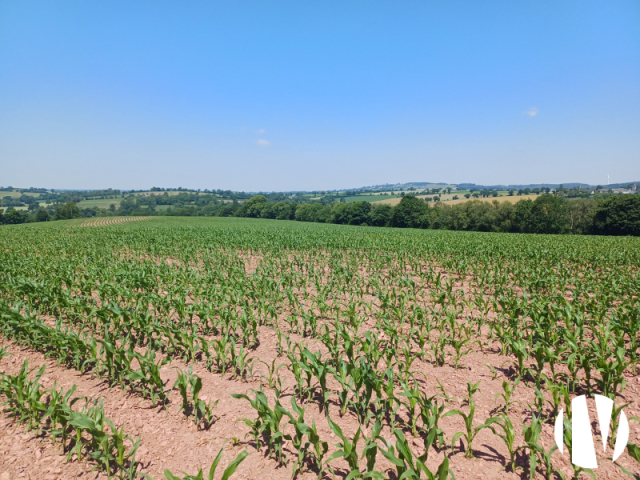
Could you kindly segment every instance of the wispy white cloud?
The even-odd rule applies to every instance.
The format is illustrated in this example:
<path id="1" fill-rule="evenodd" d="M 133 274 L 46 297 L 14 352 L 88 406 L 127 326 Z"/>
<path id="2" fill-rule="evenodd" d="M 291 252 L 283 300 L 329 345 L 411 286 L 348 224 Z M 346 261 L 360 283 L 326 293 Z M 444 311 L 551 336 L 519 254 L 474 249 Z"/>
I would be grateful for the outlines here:
<path id="1" fill-rule="evenodd" d="M 532 118 L 537 116 L 539 112 L 539 109 L 536 107 L 532 107 L 530 108 L 524 112 L 524 114 Z"/>
<path id="2" fill-rule="evenodd" d="M 266 132 L 266 130 L 262 128 L 261 127 L 258 131 L 257 129 L 257 133 L 260 134 L 265 134 Z"/>
<path id="3" fill-rule="evenodd" d="M 269 146 L 271 144 L 268 140 L 262 139 L 258 139 L 256 143 L 260 146 Z"/>

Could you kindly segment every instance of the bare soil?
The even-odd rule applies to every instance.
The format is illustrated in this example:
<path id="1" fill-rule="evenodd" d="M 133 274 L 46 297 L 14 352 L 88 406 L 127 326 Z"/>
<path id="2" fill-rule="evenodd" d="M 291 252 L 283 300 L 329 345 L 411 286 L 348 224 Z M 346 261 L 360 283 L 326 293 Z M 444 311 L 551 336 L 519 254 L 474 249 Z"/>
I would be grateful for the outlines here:
<path id="1" fill-rule="evenodd" d="M 137 458 L 143 465 L 142 471 L 157 479 L 162 478 L 164 469 L 195 474 L 198 468 L 207 469 L 221 447 L 225 450 L 219 471 L 245 448 L 250 454 L 233 477 L 239 479 L 291 479 L 294 452 L 289 444 L 287 449 L 288 465 L 279 466 L 265 455 L 265 450 L 258 451 L 248 435 L 248 426 L 238 420 L 244 417 L 254 419 L 255 413 L 248 403 L 231 397 L 230 393 L 245 393 L 249 388 L 258 389 L 261 384 L 260 375 L 266 375 L 266 367 L 261 364 L 254 370 L 255 377 L 249 381 L 233 380 L 226 376 L 211 373 L 201 365 L 194 365 L 194 372 L 203 379 L 202 399 L 220 401 L 214 411 L 219 418 L 208 431 L 197 431 L 191 419 L 187 420 L 177 411 L 180 401 L 177 391 L 172 389 L 170 396 L 171 404 L 165 409 L 153 408 L 148 400 L 126 393 L 117 387 L 109 389 L 104 381 L 58 366 L 38 353 L 23 349 L 6 341 L 12 355 L 0 361 L 0 371 L 15 375 L 27 358 L 31 367 L 48 366 L 41 383 L 49 389 L 55 383 L 66 388 L 77 385 L 76 395 L 103 398 L 106 415 L 134 438 L 141 436 L 141 446 Z M 65 462 L 59 444 L 55 445 L 35 432 L 27 432 L 4 414 L 0 418 L 0 475 L 0 479 L 26 478 L 33 480 L 47 480 L 77 478 L 106 478 L 106 475 L 91 471 L 91 465 L 75 461 Z M 452 399 L 447 409 L 465 409 L 466 383 L 481 381 L 480 390 L 475 396 L 477 425 L 496 413 L 501 402 L 494 397 L 502 391 L 502 381 L 512 374 L 505 364 L 508 359 L 494 351 L 477 351 L 463 358 L 464 365 L 457 370 L 449 366 L 437 367 L 417 360 L 414 367 L 425 376 L 420 378 L 422 389 L 430 395 L 438 394 L 438 379 Z M 473 444 L 475 459 L 464 458 L 462 442 L 457 442 L 454 451 L 431 452 L 427 464 L 434 472 L 445 454 L 450 455 L 450 467 L 458 480 L 485 478 L 527 478 L 528 474 L 507 472 L 504 468 L 509 457 L 503 441 L 486 428 L 479 433 Z M 533 390 L 521 382 L 513 396 L 514 403 L 509 413 L 518 435 L 516 445 L 523 444 L 521 423 L 530 419 L 525 404 L 533 400 Z M 334 445 L 339 440 L 330 432 L 325 415 L 313 401 L 305 405 L 307 423 L 315 419 L 321 437 L 330 443 L 330 453 L 336 449 Z M 253 354 L 256 358 L 269 363 L 276 357 L 276 340 L 274 331 L 265 327 L 260 330 L 260 345 Z M 628 377 L 624 398 L 631 403 L 625 410 L 628 417 L 640 415 L 640 377 Z M 329 412 L 333 420 L 340 425 L 347 436 L 352 436 L 358 427 L 356 416 L 349 412 L 340 419 L 338 405 L 334 403 Z M 600 467 L 596 472 L 598 478 L 625 478 L 620 470 L 605 458 L 612 453 L 603 456 L 599 447 Z M 441 423 L 448 439 L 465 428 L 460 417 L 447 417 Z M 283 367 L 279 372 L 285 383 L 282 404 L 288 408 L 294 385 L 293 376 Z M 186 369 L 182 361 L 176 359 L 161 372 L 169 390 L 177 378 L 175 367 Z M 563 457 L 557 450 L 552 457 L 570 479 L 571 471 L 567 452 Z M 548 449 L 554 444 L 552 426 L 544 425 L 542 443 Z M 424 453 L 422 440 L 406 435 L 415 454 Z M 331 461 L 337 478 L 346 476 L 346 464 Z M 631 422 L 630 442 L 639 443 L 640 437 L 637 425 Z M 379 453 L 377 469 L 392 467 Z M 633 471 L 633 461 L 623 456 L 619 462 Z M 297 477 L 303 479 L 316 479 L 316 472 L 305 472 Z M 263 384 L 264 389 L 273 405 L 273 391 Z M 494 379 L 487 363 L 497 368 L 498 376 Z M 386 427 L 382 433 L 384 438 L 391 440 L 391 432 Z M 518 457 L 518 464 L 525 466 L 526 458 L 523 454 Z M 592 421 L 596 419 L 594 404 L 590 405 Z M 287 363 L 286 357 L 280 357 L 279 362 Z M 401 410 L 398 414 L 406 419 L 406 413 Z"/>

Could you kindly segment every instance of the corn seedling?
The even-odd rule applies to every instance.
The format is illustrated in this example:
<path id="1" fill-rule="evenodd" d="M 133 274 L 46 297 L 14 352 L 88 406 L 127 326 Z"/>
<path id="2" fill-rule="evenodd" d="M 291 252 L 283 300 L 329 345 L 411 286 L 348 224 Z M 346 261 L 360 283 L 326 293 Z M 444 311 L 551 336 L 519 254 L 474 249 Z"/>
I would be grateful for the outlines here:
<path id="1" fill-rule="evenodd" d="M 472 446 L 473 441 L 479 431 L 486 428 L 489 428 L 491 424 L 499 421 L 499 418 L 493 417 L 488 419 L 482 424 L 475 427 L 473 425 L 475 410 L 475 404 L 473 400 L 473 395 L 478 389 L 480 382 L 474 384 L 470 382 L 467 385 L 468 394 L 467 401 L 469 408 L 469 413 L 466 414 L 459 410 L 451 410 L 445 413 L 442 417 L 455 416 L 461 416 L 464 420 L 466 431 L 464 432 L 458 432 L 453 435 L 451 443 L 451 449 L 454 450 L 455 442 L 460 438 L 464 438 L 467 443 L 467 448 L 465 452 L 465 457 L 470 458 L 474 457 Z"/>
<path id="2" fill-rule="evenodd" d="M 248 452 L 243 451 L 227 466 L 219 480 L 228 480 L 235 472 L 240 464 L 248 456 Z M 183 477 L 179 477 L 175 475 L 169 470 L 165 470 L 164 473 L 166 480 L 205 480 L 204 474 L 203 470 L 199 469 L 197 475 L 186 475 Z M 209 470 L 207 480 L 214 480 L 215 473 L 218 465 L 222 457 L 223 449 L 220 449 Z M 148 475 L 144 475 L 149 480 L 153 480 Z"/>
<path id="3" fill-rule="evenodd" d="M 516 386 L 520 383 L 520 377 L 517 377 L 513 383 L 507 380 L 503 380 L 502 384 L 503 392 L 495 395 L 494 401 L 497 401 L 498 396 L 503 398 L 504 404 L 504 411 L 507 415 L 509 412 L 509 408 L 511 404 L 511 397 L 514 391 Z"/>
<path id="4" fill-rule="evenodd" d="M 387 450 L 381 448 L 381 452 L 389 462 L 393 464 L 396 470 L 396 478 L 401 478 L 422 479 L 423 477 L 428 480 L 447 480 L 450 476 L 455 479 L 452 472 L 449 468 L 449 457 L 445 456 L 436 473 L 431 472 L 426 465 L 426 455 L 419 456 L 415 456 L 412 452 L 404 436 L 400 430 L 394 430 L 394 434 L 396 438 L 395 446 L 387 443 Z"/>
<path id="5" fill-rule="evenodd" d="M 515 439 L 515 430 L 509 418 L 506 414 L 500 414 L 500 421 L 494 422 L 494 424 L 502 429 L 503 433 L 498 433 L 492 424 L 489 428 L 498 436 L 502 439 L 509 453 L 509 466 L 512 472 L 515 472 L 515 464 L 517 449 L 514 445 Z"/>

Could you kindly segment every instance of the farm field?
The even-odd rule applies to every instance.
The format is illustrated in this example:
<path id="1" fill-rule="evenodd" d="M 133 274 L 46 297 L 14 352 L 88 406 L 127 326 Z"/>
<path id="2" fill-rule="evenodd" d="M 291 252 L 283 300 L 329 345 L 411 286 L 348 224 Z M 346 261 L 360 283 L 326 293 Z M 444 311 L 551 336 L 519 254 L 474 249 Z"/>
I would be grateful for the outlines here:
<path id="1" fill-rule="evenodd" d="M 23 194 L 22 192 L 16 191 L 0 191 L 0 197 L 10 196 L 10 197 L 15 199 L 20 198 Z M 37 198 L 42 194 L 38 193 L 25 192 L 24 194 Z"/>
<path id="2" fill-rule="evenodd" d="M 401 198 L 401 195 L 397 194 L 392 195 L 388 193 L 381 194 L 376 193 L 372 194 L 368 194 L 349 196 L 344 199 L 346 203 L 352 203 L 360 201 L 365 201 L 374 203 L 375 202 L 383 202 L 379 199 L 390 200 L 397 198 Z"/>
<path id="3" fill-rule="evenodd" d="M 83 200 L 77 203 L 79 208 L 91 208 L 95 207 L 108 209 L 110 205 L 113 204 L 117 207 L 119 206 L 122 199 L 119 195 L 114 198 L 97 199 Z"/>
<path id="4" fill-rule="evenodd" d="M 153 217 L 125 216 L 116 216 L 112 217 L 102 217 L 79 220 L 73 220 L 68 223 L 76 222 L 72 225 L 83 227 L 89 227 L 112 226 L 119 225 L 130 222 L 135 222 L 149 220 Z"/>
<path id="5" fill-rule="evenodd" d="M 136 192 L 132 194 L 137 195 L 164 195 L 166 192 L 169 196 L 173 196 L 178 195 L 182 193 L 186 193 L 191 194 L 197 193 L 197 191 L 193 190 L 184 190 L 180 191 L 174 190 L 170 190 L 172 191 L 150 191 Z M 215 195 L 218 196 L 220 195 Z"/>
<path id="6" fill-rule="evenodd" d="M 487 202 L 491 202 L 495 200 L 502 202 L 516 203 L 521 200 L 534 200 L 540 196 L 535 194 L 531 194 L 529 195 L 512 195 L 514 196 L 503 195 L 496 197 L 487 197 L 483 198 L 481 197 L 476 199 L 472 197 L 469 200 L 463 197 L 455 200 L 451 199 L 446 202 L 449 205 L 453 205 L 466 202 L 470 200 L 477 200 Z"/>
<path id="7" fill-rule="evenodd" d="M 449 194 L 442 194 L 441 199 L 442 202 L 446 202 L 446 204 L 451 205 L 462 203 L 472 200 L 486 201 L 491 202 L 495 200 L 501 201 L 507 201 L 511 203 L 516 203 L 520 200 L 527 199 L 535 200 L 539 195 L 531 194 L 532 195 L 508 196 L 507 192 L 498 192 L 501 194 L 497 197 L 473 198 L 466 199 L 463 195 L 469 192 L 463 191 L 461 192 L 456 192 Z M 377 201 L 372 201 L 372 203 L 388 204 L 394 206 L 400 203 L 402 198 L 400 195 L 396 197 Z M 417 197 L 423 199 L 427 197 L 432 197 L 435 195 L 431 194 L 432 195 L 417 195 Z M 453 197 L 457 195 L 459 198 L 454 200 Z"/>
<path id="8" fill-rule="evenodd" d="M 360 227 L 270 220 L 209 217 L 130 217 L 136 220 L 105 225 L 78 220 L 7 226 L 0 229 L 0 367 L 0 475 L 35 480 L 79 478 L 191 478 L 202 468 L 205 478 L 219 451 L 223 451 L 215 479 L 236 466 L 232 479 L 429 478 L 553 478 L 557 470 L 566 478 L 592 478 L 571 466 L 571 398 L 581 394 L 606 394 L 629 418 L 640 417 L 640 377 L 637 373 L 640 333 L 640 238 L 522 235 Z M 606 453 L 596 437 L 597 478 L 629 478 L 611 459 L 617 426 L 612 424 Z M 554 449 L 553 425 L 560 408 L 566 418 L 564 455 Z M 616 463 L 634 473 L 640 466 L 626 451 Z M 639 422 L 631 419 L 629 442 L 640 444 Z M 597 418 L 593 399 L 588 402 L 592 422 Z"/>

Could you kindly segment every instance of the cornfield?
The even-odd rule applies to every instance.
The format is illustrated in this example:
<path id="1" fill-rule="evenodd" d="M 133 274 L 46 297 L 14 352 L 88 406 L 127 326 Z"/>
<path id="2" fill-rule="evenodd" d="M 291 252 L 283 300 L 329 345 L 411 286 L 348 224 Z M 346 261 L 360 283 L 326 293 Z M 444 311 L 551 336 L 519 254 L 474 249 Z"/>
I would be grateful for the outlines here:
<path id="1" fill-rule="evenodd" d="M 639 441 L 640 239 L 405 230 L 226 218 L 165 218 L 90 228 L 77 221 L 7 227 L 0 230 L 0 400 L 4 410 L 0 438 L 20 435 L 25 444 L 0 440 L 0 475 L 64 478 L 92 469 L 109 478 L 213 479 L 219 461 L 227 467 L 220 478 L 472 479 L 481 478 L 631 478 L 640 472 Z M 615 404 L 606 453 L 596 431 L 597 470 L 584 470 L 570 463 L 571 440 L 566 435 L 564 456 L 554 446 L 553 425 L 560 408 L 571 419 L 571 399 L 580 394 L 608 396 Z M 610 461 L 621 410 L 632 423 L 627 452 L 615 462 Z M 60 454 L 60 467 L 40 468 L 37 458 Z"/>

